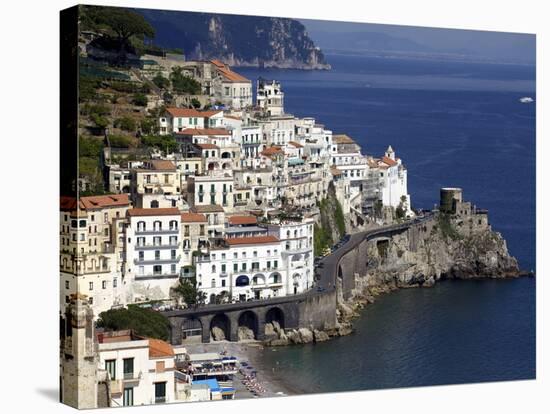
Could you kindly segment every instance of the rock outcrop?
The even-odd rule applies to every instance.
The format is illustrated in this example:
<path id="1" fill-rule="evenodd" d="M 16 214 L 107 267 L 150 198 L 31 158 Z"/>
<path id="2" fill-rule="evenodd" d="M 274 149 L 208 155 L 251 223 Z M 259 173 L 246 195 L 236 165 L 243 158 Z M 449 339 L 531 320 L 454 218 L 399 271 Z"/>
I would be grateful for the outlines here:
<path id="1" fill-rule="evenodd" d="M 181 48 L 189 59 L 201 60 L 218 59 L 232 66 L 257 66 L 302 69 L 330 69 L 320 48 L 316 46 L 307 33 L 303 24 L 296 20 L 284 18 L 172 11 L 145 9 L 138 10 L 155 29 L 155 42 L 159 45 L 170 48 Z"/>
<path id="2" fill-rule="evenodd" d="M 214 341 L 221 341 L 226 339 L 224 331 L 220 328 L 216 326 L 215 326 L 211 328 L 211 333 Z"/>

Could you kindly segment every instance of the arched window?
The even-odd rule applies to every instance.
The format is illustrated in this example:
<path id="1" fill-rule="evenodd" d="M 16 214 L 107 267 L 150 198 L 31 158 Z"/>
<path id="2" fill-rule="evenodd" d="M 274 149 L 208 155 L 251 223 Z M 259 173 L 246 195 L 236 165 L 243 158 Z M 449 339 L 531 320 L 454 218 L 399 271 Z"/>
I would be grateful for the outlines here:
<path id="1" fill-rule="evenodd" d="M 153 227 L 155 231 L 159 231 L 162 230 L 162 222 L 160 221 L 155 221 Z"/>
<path id="2" fill-rule="evenodd" d="M 158 200 L 152 200 L 150 203 L 150 208 L 159 208 L 159 204 Z"/>
<path id="3" fill-rule="evenodd" d="M 145 221 L 139 221 L 138 224 L 138 231 L 145 231 L 146 229 L 146 225 Z"/>
<path id="4" fill-rule="evenodd" d="M 236 286 L 248 286 L 250 282 L 249 279 L 249 277 L 245 275 L 240 275 L 242 276 L 237 277 L 236 282 Z"/>
<path id="5" fill-rule="evenodd" d="M 178 228 L 178 224 L 176 220 L 171 220 L 169 226 L 170 224 L 170 230 L 177 230 Z"/>
<path id="6" fill-rule="evenodd" d="M 214 265 L 212 265 L 211 270 L 212 268 L 212 273 L 215 273 L 216 271 L 216 266 Z"/>

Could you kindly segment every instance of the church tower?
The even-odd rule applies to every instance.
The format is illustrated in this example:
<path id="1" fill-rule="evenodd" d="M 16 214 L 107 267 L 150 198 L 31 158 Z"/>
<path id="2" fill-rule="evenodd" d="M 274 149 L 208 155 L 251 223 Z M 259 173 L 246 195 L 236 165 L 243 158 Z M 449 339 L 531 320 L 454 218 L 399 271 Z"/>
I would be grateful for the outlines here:
<path id="1" fill-rule="evenodd" d="M 391 145 L 389 145 L 385 153 L 385 156 L 395 161 L 395 153 Z"/>

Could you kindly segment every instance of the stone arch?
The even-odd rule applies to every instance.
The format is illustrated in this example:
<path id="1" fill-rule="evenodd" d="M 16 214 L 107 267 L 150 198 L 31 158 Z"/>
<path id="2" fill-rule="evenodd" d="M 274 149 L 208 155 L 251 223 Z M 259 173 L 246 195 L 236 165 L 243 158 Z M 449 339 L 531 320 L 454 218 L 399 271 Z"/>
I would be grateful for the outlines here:
<path id="1" fill-rule="evenodd" d="M 252 279 L 252 284 L 253 286 L 258 285 L 265 285 L 266 281 L 265 275 L 262 273 L 258 273 L 254 275 Z"/>
<path id="2" fill-rule="evenodd" d="M 258 337 L 259 324 L 257 314 L 250 310 L 242 312 L 239 316 L 238 321 L 238 339 L 257 339 Z"/>
<path id="3" fill-rule="evenodd" d="M 221 154 L 221 158 L 224 159 L 230 159 L 231 157 L 231 153 L 227 151 L 225 151 Z"/>
<path id="4" fill-rule="evenodd" d="M 213 340 L 216 341 L 230 339 L 231 325 L 230 320 L 226 314 L 220 313 L 215 315 L 212 319 L 210 323 L 210 332 Z"/>
<path id="5" fill-rule="evenodd" d="M 269 284 L 273 284 L 282 283 L 282 277 L 280 273 L 278 272 L 274 272 L 269 275 L 268 282 Z"/>
<path id="6" fill-rule="evenodd" d="M 190 340 L 197 337 L 202 338 L 202 333 L 203 327 L 202 323 L 200 319 L 195 317 L 191 317 L 193 318 L 185 319 L 182 323 L 181 327 L 182 333 L 182 340 Z"/>
<path id="7" fill-rule="evenodd" d="M 282 330 L 283 329 L 284 329 L 285 324 L 285 320 L 284 313 L 279 307 L 271 307 L 266 313 L 265 317 L 265 321 L 266 323 L 270 323 L 277 322 Z"/>

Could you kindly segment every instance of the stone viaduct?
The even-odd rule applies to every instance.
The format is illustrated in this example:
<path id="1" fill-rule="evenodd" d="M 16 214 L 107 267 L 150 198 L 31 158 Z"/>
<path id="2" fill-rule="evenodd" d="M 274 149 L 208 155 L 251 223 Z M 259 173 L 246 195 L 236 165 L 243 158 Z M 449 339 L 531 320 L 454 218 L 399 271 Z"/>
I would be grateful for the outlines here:
<path id="1" fill-rule="evenodd" d="M 301 294 L 263 300 L 216 305 L 200 306 L 188 309 L 164 312 L 170 323 L 170 342 L 177 346 L 184 340 L 199 340 L 206 343 L 211 341 L 211 332 L 214 327 L 221 329 L 229 341 L 238 341 L 238 327 L 248 327 L 254 334 L 255 339 L 264 340 L 266 335 L 265 327 L 267 323 L 276 322 L 284 329 L 312 328 L 320 330 L 331 329 L 336 326 L 337 292 L 337 277 L 341 280 L 343 299 L 349 299 L 355 286 L 355 274 L 366 274 L 368 265 L 368 242 L 387 243 L 396 234 L 407 232 L 410 251 L 416 251 L 420 233 L 426 231 L 427 222 L 433 221 L 433 214 L 428 214 L 422 217 L 402 223 L 353 234 L 347 243 L 323 259 L 317 271 L 318 275 L 317 289 Z"/>

